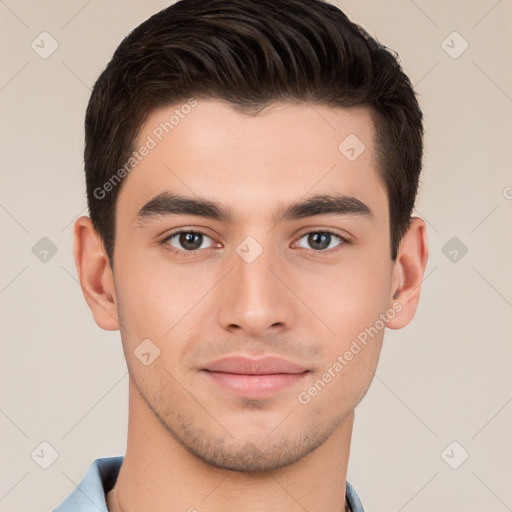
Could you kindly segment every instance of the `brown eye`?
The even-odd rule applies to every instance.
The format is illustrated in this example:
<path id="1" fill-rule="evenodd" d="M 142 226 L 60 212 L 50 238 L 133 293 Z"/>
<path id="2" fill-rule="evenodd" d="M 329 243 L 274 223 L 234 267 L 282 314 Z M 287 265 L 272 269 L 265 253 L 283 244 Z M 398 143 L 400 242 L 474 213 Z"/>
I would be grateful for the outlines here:
<path id="1" fill-rule="evenodd" d="M 194 251 L 207 248 L 203 245 L 206 239 L 212 240 L 205 233 L 194 231 L 179 231 L 166 238 L 163 242 L 167 243 L 176 249 L 186 252 Z M 211 245 L 207 245 L 209 248 Z"/>
<path id="2" fill-rule="evenodd" d="M 306 239 L 307 246 L 299 245 L 301 247 L 312 249 L 316 251 L 323 251 L 335 247 L 346 241 L 340 235 L 326 231 L 319 231 L 315 232 L 311 232 L 304 235 L 299 239 L 301 240 Z M 336 244 L 336 238 L 340 243 Z"/>

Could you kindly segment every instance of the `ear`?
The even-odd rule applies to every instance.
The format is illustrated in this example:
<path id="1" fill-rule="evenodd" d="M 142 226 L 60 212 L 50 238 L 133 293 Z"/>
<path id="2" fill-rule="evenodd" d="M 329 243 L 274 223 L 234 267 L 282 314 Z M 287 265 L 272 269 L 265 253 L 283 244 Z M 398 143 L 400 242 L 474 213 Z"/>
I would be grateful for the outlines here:
<path id="1" fill-rule="evenodd" d="M 74 258 L 82 291 L 98 326 L 106 330 L 119 330 L 119 323 L 113 275 L 105 249 L 101 238 L 93 226 L 91 219 L 85 215 L 75 220 L 74 229 Z"/>
<path id="2" fill-rule="evenodd" d="M 409 228 L 401 240 L 396 260 L 394 264 L 390 302 L 390 308 L 394 304 L 394 309 L 399 312 L 394 318 L 389 320 L 387 327 L 393 329 L 403 328 L 411 322 L 416 312 L 419 300 L 422 282 L 428 258 L 428 250 L 426 234 L 426 225 L 422 218 L 412 217 Z"/>

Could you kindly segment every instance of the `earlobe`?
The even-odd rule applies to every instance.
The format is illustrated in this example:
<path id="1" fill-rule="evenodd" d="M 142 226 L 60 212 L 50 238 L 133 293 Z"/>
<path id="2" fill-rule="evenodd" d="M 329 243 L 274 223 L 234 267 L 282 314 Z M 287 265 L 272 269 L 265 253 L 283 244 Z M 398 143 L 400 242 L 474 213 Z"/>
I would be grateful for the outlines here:
<path id="1" fill-rule="evenodd" d="M 103 244 L 99 235 L 95 229 L 90 218 L 86 216 L 82 216 L 75 221 L 74 228 L 74 259 L 82 291 L 98 326 L 106 330 L 119 330 L 119 324 L 113 276 Z"/>
<path id="2" fill-rule="evenodd" d="M 416 312 L 421 290 L 421 286 L 428 258 L 428 248 L 426 234 L 426 225 L 422 218 L 415 217 L 411 219 L 409 228 L 403 237 L 401 241 L 397 257 L 395 263 L 395 271 L 398 275 L 397 279 L 399 284 L 391 298 L 391 305 L 394 302 L 399 302 L 401 306 L 400 313 L 387 323 L 387 327 L 393 329 L 399 329 L 404 327 L 412 321 Z"/>

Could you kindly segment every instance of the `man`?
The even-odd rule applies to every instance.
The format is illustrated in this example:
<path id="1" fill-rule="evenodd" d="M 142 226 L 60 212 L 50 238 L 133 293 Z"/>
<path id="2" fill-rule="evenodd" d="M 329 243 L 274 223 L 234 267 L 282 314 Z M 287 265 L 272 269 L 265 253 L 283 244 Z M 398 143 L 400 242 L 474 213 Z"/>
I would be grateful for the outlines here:
<path id="1" fill-rule="evenodd" d="M 400 329 L 414 318 L 428 255 L 425 222 L 412 216 L 421 167 L 423 130 L 422 115 L 410 83 L 394 56 L 332 5 L 316 0 L 182 0 L 148 19 L 123 41 L 94 87 L 86 115 L 85 169 L 90 217 L 80 217 L 74 225 L 75 259 L 82 290 L 98 326 L 120 332 L 129 373 L 129 420 L 126 456 L 95 460 L 81 484 L 56 511 L 190 511 L 363 511 L 362 503 L 346 478 L 355 408 L 367 391 L 378 363 L 385 327 Z"/>

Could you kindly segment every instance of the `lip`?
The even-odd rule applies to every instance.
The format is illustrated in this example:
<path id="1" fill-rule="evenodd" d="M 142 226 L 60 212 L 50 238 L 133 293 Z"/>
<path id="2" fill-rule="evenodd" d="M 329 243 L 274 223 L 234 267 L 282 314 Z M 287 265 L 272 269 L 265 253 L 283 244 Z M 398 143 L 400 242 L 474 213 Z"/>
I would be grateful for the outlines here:
<path id="1" fill-rule="evenodd" d="M 290 361 L 274 356 L 269 356 L 257 359 L 252 359 L 247 357 L 237 356 L 232 356 L 220 359 L 208 364 L 204 370 L 215 372 L 220 372 L 244 375 L 259 375 L 282 374 L 299 374 L 308 370 Z"/>
<path id="2" fill-rule="evenodd" d="M 253 359 L 245 357 L 228 357 L 220 359 L 208 364 L 202 371 L 205 375 L 221 388 L 239 397 L 252 398 L 266 398 L 276 394 L 303 379 L 305 375 L 309 370 L 293 362 L 275 356 L 269 356 L 259 359 Z"/>

